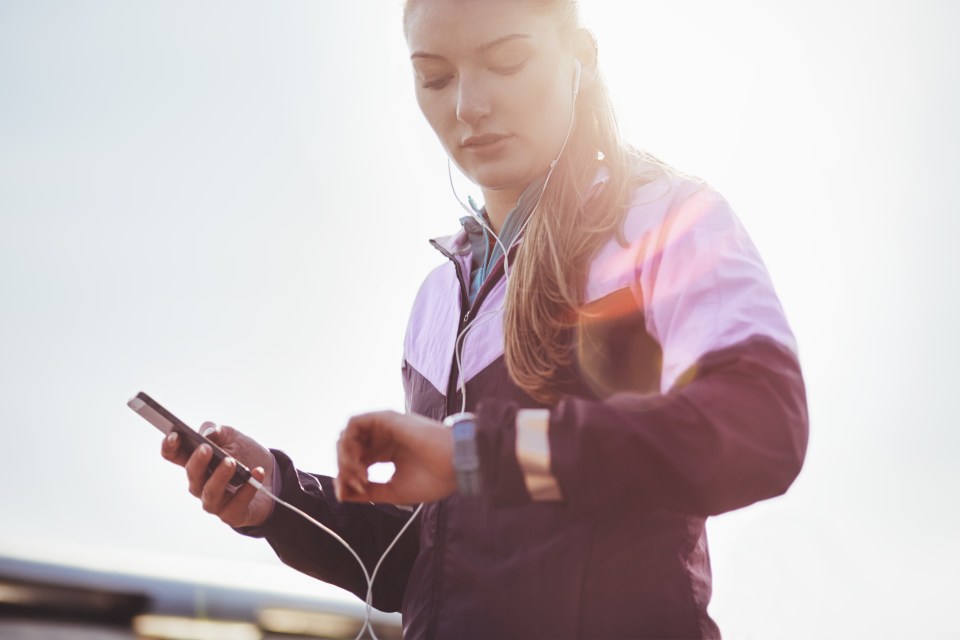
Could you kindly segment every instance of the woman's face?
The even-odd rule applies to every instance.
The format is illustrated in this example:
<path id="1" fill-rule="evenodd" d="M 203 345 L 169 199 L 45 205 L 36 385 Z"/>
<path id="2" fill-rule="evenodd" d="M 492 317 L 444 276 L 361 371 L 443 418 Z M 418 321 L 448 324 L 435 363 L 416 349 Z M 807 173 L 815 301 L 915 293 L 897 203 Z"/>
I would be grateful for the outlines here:
<path id="1" fill-rule="evenodd" d="M 571 121 L 575 72 L 573 52 L 563 44 L 557 20 L 538 12 L 528 3 L 515 0 L 415 0 L 407 15 L 406 34 L 416 78 L 416 94 L 420 108 L 449 155 L 462 171 L 484 190 L 505 190 L 517 193 L 546 170 L 560 152 Z"/>

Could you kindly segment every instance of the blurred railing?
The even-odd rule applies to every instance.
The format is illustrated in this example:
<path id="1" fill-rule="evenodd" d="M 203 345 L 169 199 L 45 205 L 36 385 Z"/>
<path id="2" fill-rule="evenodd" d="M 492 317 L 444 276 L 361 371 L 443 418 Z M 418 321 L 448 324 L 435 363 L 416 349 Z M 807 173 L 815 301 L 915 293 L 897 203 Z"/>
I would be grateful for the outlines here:
<path id="1" fill-rule="evenodd" d="M 0 637 L 4 640 L 122 640 L 145 638 L 164 640 L 253 640 L 315 638 L 354 638 L 362 626 L 362 603 L 347 607 L 340 601 L 292 597 L 288 594 L 247 588 L 230 588 L 188 580 L 177 580 L 127 573 L 94 570 L 55 563 L 0 556 Z M 399 615 L 375 612 L 372 623 L 377 636 L 383 640 L 399 640 L 402 636 Z"/>

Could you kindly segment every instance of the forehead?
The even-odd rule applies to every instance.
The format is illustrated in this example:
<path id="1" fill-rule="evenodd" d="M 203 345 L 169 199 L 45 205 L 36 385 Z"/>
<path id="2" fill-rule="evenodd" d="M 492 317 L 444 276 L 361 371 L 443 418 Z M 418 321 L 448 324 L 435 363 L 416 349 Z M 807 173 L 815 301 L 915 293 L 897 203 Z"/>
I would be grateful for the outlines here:
<path id="1" fill-rule="evenodd" d="M 411 52 L 421 52 L 445 56 L 474 51 L 483 45 L 512 34 L 522 34 L 530 37 L 530 41 L 542 46 L 560 46 L 559 21 L 537 7 L 538 3 L 524 0 L 411 0 L 408 6 L 405 24 L 406 39 Z"/>

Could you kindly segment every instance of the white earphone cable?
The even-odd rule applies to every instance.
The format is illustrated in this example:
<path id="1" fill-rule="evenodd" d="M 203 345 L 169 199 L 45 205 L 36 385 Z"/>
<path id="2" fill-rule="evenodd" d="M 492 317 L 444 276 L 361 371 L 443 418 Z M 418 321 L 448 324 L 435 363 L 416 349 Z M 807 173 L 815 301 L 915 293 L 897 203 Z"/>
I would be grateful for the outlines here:
<path id="1" fill-rule="evenodd" d="M 372 611 L 372 593 L 373 583 L 382 564 L 386 557 L 419 514 L 423 504 L 419 505 L 388 546 L 380 557 L 372 574 L 368 572 L 360 557 L 340 535 L 302 510 L 281 499 L 268 490 L 263 484 L 251 477 L 248 482 L 260 492 L 266 495 L 276 503 L 299 515 L 328 534 L 348 550 L 360 566 L 367 584 L 367 590 L 365 602 L 365 615 L 363 623 L 354 640 L 359 640 L 363 635 L 364 631 L 368 631 L 373 640 L 379 640 L 370 622 Z"/>
<path id="2" fill-rule="evenodd" d="M 379 558 L 372 573 L 368 572 L 361 558 L 340 535 L 302 510 L 276 496 L 258 481 L 251 477 L 247 482 L 275 502 L 297 514 L 328 534 L 349 551 L 360 566 L 367 584 L 364 621 L 354 640 L 359 640 L 367 630 L 373 640 L 379 640 L 370 622 L 372 613 L 373 583 L 384 561 L 387 556 L 420 513 L 423 503 L 418 506 Z M 451 188 L 456 200 L 466 212 L 491 234 L 503 252 L 504 262 L 504 277 L 509 285 L 509 252 L 521 238 L 523 230 L 538 208 L 554 170 L 566 147 L 573 129 L 576 109 L 576 99 L 579 92 L 580 68 L 578 60 L 577 63 L 573 100 L 569 126 L 559 153 L 551 163 L 539 195 L 530 215 L 518 231 L 509 247 L 505 247 L 499 237 L 476 211 L 461 200 L 454 185 L 451 165 L 448 157 L 448 176 Z M 462 367 L 462 348 L 466 334 L 480 323 L 498 315 L 504 309 L 502 305 L 496 309 L 488 311 L 472 319 L 457 335 L 454 346 L 456 364 L 458 371 L 458 389 L 462 395 L 461 411 L 465 411 L 467 399 Z"/>
<path id="3" fill-rule="evenodd" d="M 514 236 L 509 247 L 505 247 L 499 237 L 476 210 L 464 203 L 457 192 L 453 181 L 451 159 L 447 158 L 449 183 L 454 196 L 460 206 L 492 236 L 503 252 L 504 264 L 504 277 L 509 287 L 510 274 L 509 251 L 522 239 L 522 234 L 530 220 L 535 215 L 555 169 L 567 146 L 575 123 L 576 107 L 576 99 L 579 93 L 580 75 L 579 61 L 577 61 L 573 100 L 570 119 L 564 140 L 558 153 L 550 165 L 536 202 L 533 207 L 530 214 Z M 495 310 L 491 310 L 486 314 L 480 314 L 469 322 L 458 335 L 455 341 L 455 357 L 458 375 L 457 388 L 462 394 L 461 412 L 466 411 L 466 396 L 465 381 L 462 368 L 462 349 L 466 335 L 485 316 L 493 316 L 499 314 L 504 308 L 505 302 Z"/>

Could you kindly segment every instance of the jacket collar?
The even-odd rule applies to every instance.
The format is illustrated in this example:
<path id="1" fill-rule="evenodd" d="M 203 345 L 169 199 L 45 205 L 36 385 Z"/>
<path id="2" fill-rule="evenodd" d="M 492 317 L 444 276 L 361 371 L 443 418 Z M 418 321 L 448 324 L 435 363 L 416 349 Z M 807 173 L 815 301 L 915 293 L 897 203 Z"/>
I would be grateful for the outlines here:
<path id="1" fill-rule="evenodd" d="M 433 238 L 430 243 L 442 251 L 451 255 L 466 255 L 472 252 L 471 233 L 482 233 L 482 229 L 479 224 L 468 215 L 460 219 L 462 226 L 458 231 L 450 235 Z M 504 230 L 508 230 L 508 224 L 516 229 L 520 229 L 528 218 L 537 202 L 533 197 L 534 190 L 539 197 L 539 192 L 543 185 L 543 178 L 539 178 L 525 189 L 518 200 L 518 204 L 508 215 L 504 225 Z M 609 173 L 605 164 L 601 162 L 585 198 L 591 199 L 609 180 Z M 528 209 L 524 216 L 522 209 Z M 480 210 L 480 214 L 485 216 L 485 212 Z M 518 220 L 515 225 L 512 217 Z M 504 237 L 504 241 L 513 239 Z"/>

